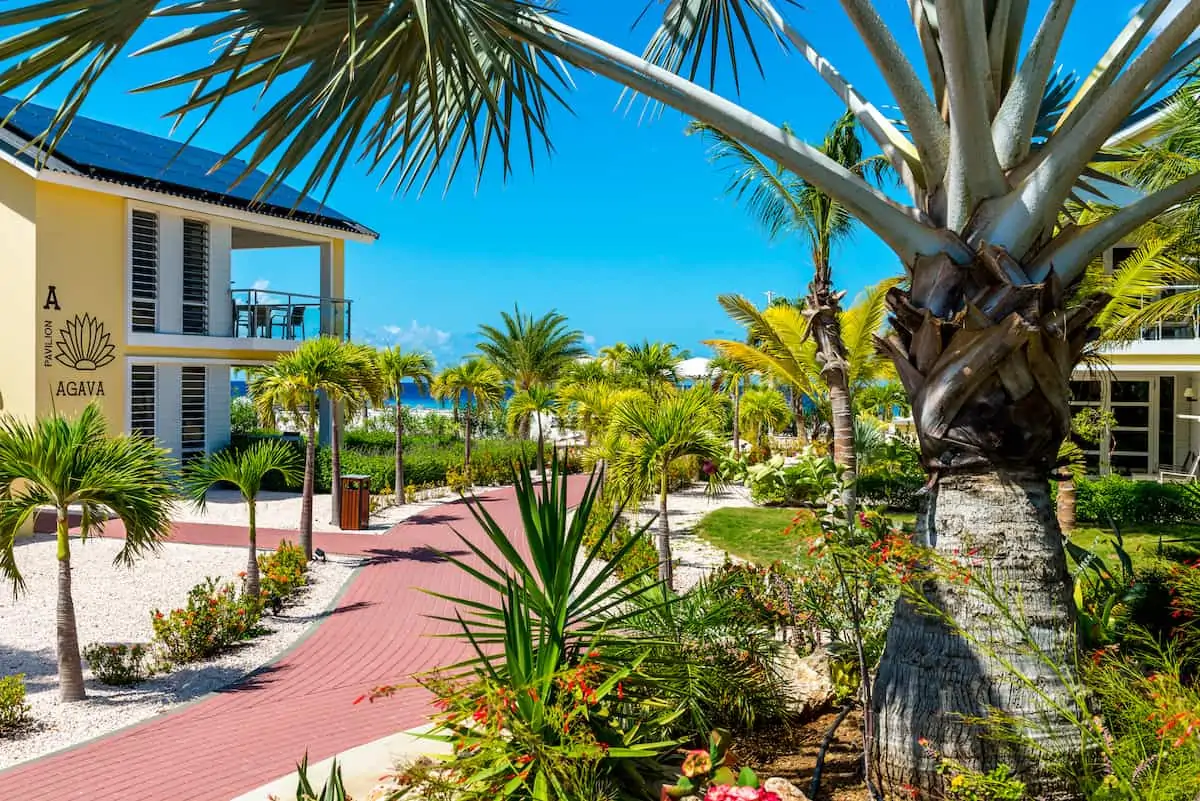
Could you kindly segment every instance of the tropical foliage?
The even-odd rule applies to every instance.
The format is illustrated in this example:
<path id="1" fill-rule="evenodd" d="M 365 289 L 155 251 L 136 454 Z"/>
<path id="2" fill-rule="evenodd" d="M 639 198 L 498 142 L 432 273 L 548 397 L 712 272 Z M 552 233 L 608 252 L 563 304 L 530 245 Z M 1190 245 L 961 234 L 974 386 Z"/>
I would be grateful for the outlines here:
<path id="1" fill-rule="evenodd" d="M 466 360 L 461 364 L 445 368 L 434 380 L 431 386 L 431 392 L 434 398 L 452 401 L 456 413 L 462 421 L 464 429 L 464 465 L 469 474 L 471 464 L 472 428 L 475 421 L 481 414 L 497 407 L 504 400 L 505 391 L 503 375 L 495 366 L 481 358 L 475 357 Z"/>
<path id="2" fill-rule="evenodd" d="M 434 360 L 429 354 L 402 350 L 398 345 L 379 350 L 377 354 L 378 366 L 382 382 L 387 389 L 388 394 L 396 405 L 394 454 L 395 462 L 395 477 L 392 486 L 400 494 L 406 485 L 404 466 L 404 433 L 403 386 L 410 381 L 420 393 L 429 394 L 433 378 Z"/>
<path id="3" fill-rule="evenodd" d="M 513 313 L 501 312 L 502 326 L 480 325 L 480 333 L 483 338 L 477 347 L 481 354 L 486 357 L 517 390 L 528 390 L 536 386 L 544 387 L 554 383 L 565 369 L 586 353 L 582 345 L 583 332 L 569 328 L 566 317 L 554 310 L 537 318 L 522 314 L 519 308 L 514 307 Z"/>

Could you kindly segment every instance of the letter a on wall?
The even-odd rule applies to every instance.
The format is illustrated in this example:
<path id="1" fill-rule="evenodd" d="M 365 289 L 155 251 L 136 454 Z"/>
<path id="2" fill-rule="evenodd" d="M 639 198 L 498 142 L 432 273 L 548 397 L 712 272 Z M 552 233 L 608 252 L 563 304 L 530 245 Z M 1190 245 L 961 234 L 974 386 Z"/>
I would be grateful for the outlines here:
<path id="1" fill-rule="evenodd" d="M 61 308 L 57 299 L 55 285 L 49 285 L 48 291 L 43 310 L 48 310 L 52 308 L 57 311 L 61 311 Z"/>

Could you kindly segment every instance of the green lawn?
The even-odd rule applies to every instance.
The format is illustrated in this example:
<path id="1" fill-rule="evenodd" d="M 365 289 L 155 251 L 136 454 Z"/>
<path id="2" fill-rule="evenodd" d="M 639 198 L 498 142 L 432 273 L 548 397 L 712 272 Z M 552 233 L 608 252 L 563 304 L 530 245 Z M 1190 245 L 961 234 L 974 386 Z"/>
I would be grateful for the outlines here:
<path id="1" fill-rule="evenodd" d="M 815 531 L 816 523 L 810 512 L 796 508 L 747 508 L 726 508 L 713 511 L 699 522 L 696 531 L 701 538 L 733 555 L 764 566 L 778 560 L 793 559 L 804 552 L 804 542 Z M 1160 539 L 1167 557 L 1177 559 L 1200 559 L 1200 525 L 1147 525 L 1128 525 L 1122 532 L 1126 549 L 1136 563 L 1145 563 L 1153 560 L 1159 552 Z M 1111 542 L 1111 530 L 1091 527 L 1080 527 L 1071 538 L 1075 543 L 1096 553 L 1115 567 L 1115 552 Z M 785 536 L 784 532 L 793 522 L 798 514 L 804 519 L 803 525 Z M 912 521 L 912 515 L 895 515 L 895 519 Z"/>

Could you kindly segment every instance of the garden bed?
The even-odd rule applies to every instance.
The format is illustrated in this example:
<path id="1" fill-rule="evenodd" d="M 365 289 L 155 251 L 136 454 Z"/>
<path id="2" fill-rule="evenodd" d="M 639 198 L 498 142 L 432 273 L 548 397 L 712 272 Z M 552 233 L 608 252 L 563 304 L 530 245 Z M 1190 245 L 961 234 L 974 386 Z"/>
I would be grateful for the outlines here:
<path id="1" fill-rule="evenodd" d="M 54 538 L 40 536 L 17 545 L 16 558 L 27 584 L 27 592 L 14 601 L 10 593 L 0 594 L 0 676 L 24 672 L 34 726 L 20 737 L 0 741 L 0 769 L 103 735 L 188 702 L 235 681 L 275 659 L 295 643 L 333 602 L 359 561 L 335 558 L 310 565 L 310 583 L 279 616 L 265 615 L 261 624 L 269 632 L 209 661 L 185 665 L 133 687 L 108 687 L 96 681 L 85 667 L 88 701 L 66 705 L 59 700 L 54 636 L 56 559 Z M 171 609 L 184 603 L 190 587 L 213 575 L 233 580 L 245 567 L 246 549 L 174 544 L 165 544 L 160 553 L 139 559 L 131 569 L 112 565 L 121 541 L 95 538 L 87 542 L 72 541 L 72 578 L 80 647 L 96 642 L 146 642 L 152 638 L 151 613 L 154 608 Z"/>

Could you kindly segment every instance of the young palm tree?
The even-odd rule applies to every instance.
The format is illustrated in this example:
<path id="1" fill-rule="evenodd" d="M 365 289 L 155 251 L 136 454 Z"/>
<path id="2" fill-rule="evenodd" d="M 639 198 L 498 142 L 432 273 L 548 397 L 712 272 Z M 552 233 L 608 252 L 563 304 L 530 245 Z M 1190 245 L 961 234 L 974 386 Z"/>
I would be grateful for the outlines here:
<path id="1" fill-rule="evenodd" d="M 15 536 L 44 507 L 52 507 L 56 513 L 58 580 L 56 643 L 61 699 L 69 702 L 86 698 L 72 593 L 71 543 L 69 535 L 69 513 L 72 506 L 82 508 L 81 539 L 100 533 L 109 517 L 121 519 L 126 537 L 115 563 L 129 566 L 141 554 L 154 550 L 170 532 L 170 513 L 175 494 L 172 481 L 173 463 L 168 453 L 141 436 L 110 436 L 98 406 L 92 404 L 74 419 L 57 415 L 41 418 L 30 424 L 8 417 L 0 418 L 0 572 L 12 583 L 15 595 L 25 588 L 14 548 Z"/>
<path id="2" fill-rule="evenodd" d="M 232 6 L 222 0 L 200 0 L 170 9 L 186 29 L 142 50 L 197 53 L 196 40 L 218 40 L 204 62 L 155 86 L 194 86 L 177 115 L 199 110 L 203 122 L 227 99 L 292 76 L 297 84 L 252 117 L 233 151 L 248 150 L 248 168 L 268 167 L 276 180 L 311 165 L 304 192 L 337 175 L 356 150 L 407 187 L 423 187 L 436 173 L 452 179 L 466 157 L 485 175 L 494 157 L 511 166 L 514 149 L 546 140 L 551 107 L 565 102 L 563 61 L 598 74 L 724 132 L 829 195 L 889 245 L 905 266 L 910 282 L 888 294 L 896 335 L 880 340 L 913 400 L 924 465 L 931 474 L 928 514 L 919 517 L 919 537 L 948 554 L 973 546 L 986 555 L 991 576 L 1027 602 L 1020 614 L 1036 622 L 1042 646 L 1069 664 L 1074 641 L 1063 541 L 1052 518 L 1048 476 L 1071 422 L 1067 380 L 1082 352 L 1103 299 L 1069 309 L 1066 298 L 1097 254 L 1200 189 L 1200 170 L 1183 171 L 1105 219 L 1077 225 L 1062 214 L 1078 188 L 1107 180 L 1090 165 L 1106 141 L 1200 55 L 1200 1 L 1145 0 L 1084 81 L 1063 90 L 1053 68 L 1075 0 L 1049 0 L 1040 20 L 1030 17 L 1031 3 L 984 0 L 909 0 L 917 52 L 908 55 L 871 0 L 840 0 L 891 95 L 873 104 L 768 0 L 684 0 L 662 4 L 665 16 L 642 57 L 566 23 L 551 0 L 427 0 L 421 4 L 360 0 L 351 15 L 340 5 L 270 0 Z M 867 776 L 880 792 L 934 792 L 941 778 L 913 742 L 924 735 L 938 751 L 977 770 L 1009 762 L 1034 796 L 1078 798 L 1071 782 L 1030 757 L 1028 748 L 980 736 L 975 727 L 987 706 L 1036 728 L 1039 747 L 1067 760 L 1082 752 L 1076 727 L 1051 710 L 1070 707 L 1070 667 L 1047 677 L 1024 643 L 1024 628 L 975 614 L 969 590 L 931 581 L 928 597 L 969 636 L 901 604 L 879 672 L 875 706 L 866 716 L 876 764 Z M 890 161 L 909 203 L 882 193 L 788 131 L 696 82 L 715 86 L 722 62 L 737 79 L 737 53 L 756 55 L 759 36 L 796 48 Z M 75 68 L 76 84 L 48 128 L 51 149 L 90 90 L 160 5 L 152 0 L 82 4 L 74 0 L 49 0 L 0 12 L 0 27 L 10 27 L 0 95 L 45 86 Z M 999 687 L 989 698 L 943 697 L 944 687 Z M 980 661 L 968 642 L 982 641 L 1002 658 Z M 1008 669 L 1045 678 L 1034 687 L 1010 681 Z M 1047 112 L 1042 100 L 1054 91 L 1068 99 Z M 794 99 L 797 86 L 789 73 L 778 92 Z M 448 147 L 457 135 L 482 147 Z M 902 125 L 880 109 L 894 103 Z"/>
<path id="3" fill-rule="evenodd" d="M 791 417 L 791 410 L 787 401 L 781 393 L 774 389 L 759 387 L 755 387 L 746 390 L 743 397 L 740 412 L 742 426 L 753 434 L 759 453 L 765 453 L 767 449 L 767 437 L 770 431 L 786 425 Z"/>
<path id="4" fill-rule="evenodd" d="M 257 558 L 256 535 L 256 502 L 264 481 L 271 473 L 277 473 L 287 483 L 292 483 L 301 478 L 302 472 L 300 461 L 292 447 L 284 442 L 276 440 L 261 440 L 238 452 L 227 450 L 216 453 L 190 465 L 185 469 L 183 479 L 184 495 L 201 509 L 205 508 L 209 491 L 222 484 L 231 485 L 238 490 L 247 505 L 249 546 L 246 573 L 246 593 L 257 598 L 260 592 L 260 578 Z"/>
<path id="5" fill-rule="evenodd" d="M 585 445 L 589 447 L 597 443 L 608 426 L 612 410 L 616 404 L 634 397 L 647 397 L 641 390 L 619 386 L 611 381 L 564 385 L 559 393 L 561 403 L 577 416 L 578 423 L 585 437 Z"/>
<path id="6" fill-rule="evenodd" d="M 834 461 L 841 467 L 850 486 L 855 476 L 854 415 L 852 407 L 849 356 L 841 331 L 841 301 L 843 293 L 834 292 L 831 258 L 834 247 L 850 239 L 856 223 L 845 207 L 816 187 L 778 167 L 772 167 L 754 151 L 708 123 L 692 123 L 688 132 L 701 133 L 711 144 L 710 159 L 729 170 L 732 176 L 726 192 L 744 202 L 771 238 L 799 235 L 806 241 L 814 270 L 803 312 L 807 322 L 807 331 L 814 341 L 819 372 L 830 402 Z M 886 166 L 886 159 L 864 161 L 853 112 L 847 111 L 829 131 L 819 151 L 858 178 L 864 178 L 871 167 L 877 172 Z"/>
<path id="7" fill-rule="evenodd" d="M 321 395 L 340 400 L 356 397 L 362 390 L 362 370 L 364 366 L 359 358 L 347 358 L 347 348 L 340 340 L 330 337 L 323 337 L 301 343 L 292 353 L 280 356 L 271 364 L 253 372 L 249 386 L 249 392 L 260 418 L 269 426 L 276 425 L 277 410 L 284 410 L 294 419 L 304 420 L 306 438 L 299 543 L 307 558 L 312 559 L 312 524 L 316 461 L 317 420 Z M 333 495 L 337 495 L 335 483 Z"/>
<path id="8" fill-rule="evenodd" d="M 444 369 L 432 382 L 431 395 L 440 400 L 451 400 L 462 416 L 464 427 L 464 468 L 469 476 L 473 418 L 482 412 L 496 407 L 503 401 L 505 393 L 504 379 L 500 371 L 487 360 L 477 357 L 468 359 L 461 364 Z"/>
<path id="9" fill-rule="evenodd" d="M 735 457 L 741 455 L 740 405 L 744 387 L 752 372 L 739 362 L 722 355 L 711 360 L 709 365 L 713 375 L 715 388 L 730 393 L 732 406 L 732 451 Z"/>
<path id="10" fill-rule="evenodd" d="M 625 497 L 638 499 L 656 493 L 659 513 L 657 543 L 659 558 L 659 578 L 670 588 L 673 578 L 668 503 L 670 467 L 687 456 L 716 461 L 723 452 L 715 396 L 705 386 L 686 391 L 664 390 L 655 398 L 643 395 L 626 399 L 613 407 L 609 429 L 608 453 L 609 477 Z"/>
<path id="11" fill-rule="evenodd" d="M 645 340 L 640 344 L 629 346 L 619 353 L 619 370 L 631 379 L 639 388 L 653 395 L 674 387 L 679 383 L 678 365 L 689 356 L 687 351 L 680 351 L 674 343 L 652 342 Z"/>
<path id="12" fill-rule="evenodd" d="M 538 318 L 522 314 L 517 306 L 512 314 L 501 312 L 503 324 L 500 329 L 486 324 L 479 327 L 483 339 L 477 346 L 480 353 L 489 359 L 517 391 L 527 390 L 535 386 L 545 386 L 555 382 L 564 369 L 586 354 L 581 331 L 568 328 L 566 317 L 553 310 Z"/>
<path id="13" fill-rule="evenodd" d="M 557 413 L 560 402 L 557 392 L 544 386 L 536 385 L 527 389 L 519 391 L 509 399 L 507 410 L 509 428 L 512 432 L 528 428 L 531 420 L 536 418 L 537 430 L 537 469 L 540 475 L 545 473 L 544 441 L 544 419 Z"/>
<path id="14" fill-rule="evenodd" d="M 323 391 L 331 406 L 331 515 L 330 524 L 339 525 L 341 518 L 341 460 L 342 432 L 346 417 L 359 413 L 364 413 L 369 404 L 382 404 L 387 391 L 380 369 L 375 350 L 369 346 L 340 341 L 340 356 L 355 379 L 352 385 L 346 386 L 339 382 L 331 382 Z"/>
<path id="15" fill-rule="evenodd" d="M 396 432 L 395 451 L 395 474 L 394 485 L 397 498 L 403 500 L 404 493 L 403 437 L 404 433 L 403 412 L 403 386 L 406 381 L 411 381 L 419 392 L 428 394 L 433 377 L 434 361 L 431 355 L 423 353 L 402 351 L 398 345 L 377 351 L 377 360 L 382 379 L 396 405 L 395 428 Z"/>

